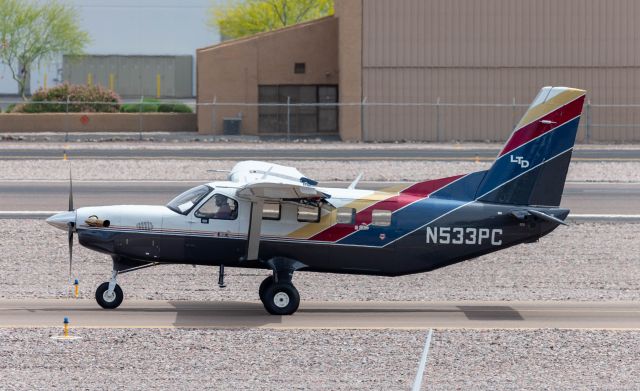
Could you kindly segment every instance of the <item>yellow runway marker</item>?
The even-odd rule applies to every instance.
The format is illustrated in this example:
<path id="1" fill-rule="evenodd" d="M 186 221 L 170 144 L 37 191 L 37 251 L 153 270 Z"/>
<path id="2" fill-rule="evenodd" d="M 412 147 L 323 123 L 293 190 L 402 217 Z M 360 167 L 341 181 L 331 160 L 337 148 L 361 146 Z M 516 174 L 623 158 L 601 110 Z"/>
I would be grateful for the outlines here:
<path id="1" fill-rule="evenodd" d="M 70 336 L 69 331 L 69 318 L 65 316 L 63 323 L 64 326 L 63 331 L 63 335 L 61 336 L 52 336 L 51 339 L 64 341 L 65 340 L 76 340 L 80 339 L 80 337 L 74 336 Z"/>

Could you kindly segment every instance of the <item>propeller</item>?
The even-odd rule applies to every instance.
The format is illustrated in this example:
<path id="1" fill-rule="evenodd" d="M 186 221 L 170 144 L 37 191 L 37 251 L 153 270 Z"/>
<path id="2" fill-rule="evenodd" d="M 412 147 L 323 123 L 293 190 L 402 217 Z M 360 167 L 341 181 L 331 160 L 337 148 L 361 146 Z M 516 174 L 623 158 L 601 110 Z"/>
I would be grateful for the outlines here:
<path id="1" fill-rule="evenodd" d="M 73 241 L 74 223 L 69 221 L 68 226 L 68 237 L 69 259 L 69 279 L 71 282 L 72 274 L 73 247 Z M 73 191 L 72 178 L 71 165 L 69 171 L 69 181 L 70 187 L 69 196 L 68 211 L 74 211 L 73 198 Z"/>

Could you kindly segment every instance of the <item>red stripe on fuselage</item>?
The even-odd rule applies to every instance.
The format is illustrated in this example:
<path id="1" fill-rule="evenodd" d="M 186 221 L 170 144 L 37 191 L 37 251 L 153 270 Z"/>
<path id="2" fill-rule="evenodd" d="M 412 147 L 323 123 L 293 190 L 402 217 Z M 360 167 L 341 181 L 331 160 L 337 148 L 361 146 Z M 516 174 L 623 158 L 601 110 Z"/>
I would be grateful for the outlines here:
<path id="1" fill-rule="evenodd" d="M 371 223 L 373 210 L 384 210 L 395 211 L 414 202 L 425 198 L 434 192 L 442 188 L 463 176 L 463 175 L 416 183 L 401 192 L 396 196 L 378 202 L 362 210 L 356 214 L 356 220 L 355 224 L 336 224 L 308 239 L 319 241 L 337 241 L 356 231 L 354 225 L 367 225 Z"/>
<path id="2" fill-rule="evenodd" d="M 503 149 L 499 156 L 501 156 L 513 150 L 555 128 L 560 126 L 581 114 L 585 97 L 584 95 L 553 111 L 541 118 L 515 131 Z M 545 124 L 540 121 L 548 121 L 551 123 Z"/>

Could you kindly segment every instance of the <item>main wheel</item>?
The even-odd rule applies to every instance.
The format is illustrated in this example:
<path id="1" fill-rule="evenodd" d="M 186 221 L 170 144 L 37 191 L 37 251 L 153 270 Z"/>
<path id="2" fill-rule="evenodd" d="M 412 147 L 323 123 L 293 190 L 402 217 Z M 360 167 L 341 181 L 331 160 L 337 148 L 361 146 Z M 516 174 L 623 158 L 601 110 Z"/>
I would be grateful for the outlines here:
<path id="1" fill-rule="evenodd" d="M 263 303 L 266 310 L 273 315 L 290 315 L 296 312 L 299 306 L 300 298 L 298 291 L 292 284 L 278 284 L 270 284 L 265 290 L 263 296 Z"/>
<path id="2" fill-rule="evenodd" d="M 96 301 L 102 308 L 107 309 L 114 309 L 118 307 L 122 302 L 124 298 L 123 292 L 119 285 L 116 284 L 114 290 L 110 295 L 108 292 L 109 282 L 104 282 L 97 288 L 96 293 Z"/>
<path id="3" fill-rule="evenodd" d="M 259 295 L 260 299 L 264 304 L 264 293 L 267 287 L 274 284 L 274 278 L 273 276 L 269 276 L 263 280 L 259 287 Z"/>

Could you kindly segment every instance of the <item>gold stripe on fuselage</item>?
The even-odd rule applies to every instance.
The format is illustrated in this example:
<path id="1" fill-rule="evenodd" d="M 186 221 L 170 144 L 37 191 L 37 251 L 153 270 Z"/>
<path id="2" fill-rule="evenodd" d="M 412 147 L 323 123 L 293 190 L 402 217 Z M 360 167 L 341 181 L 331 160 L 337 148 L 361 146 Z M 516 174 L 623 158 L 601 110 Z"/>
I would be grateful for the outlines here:
<path id="1" fill-rule="evenodd" d="M 356 209 L 356 213 L 357 213 L 377 203 L 398 195 L 397 194 L 413 185 L 415 183 L 409 183 L 405 184 L 400 184 L 396 185 L 376 191 L 364 198 L 356 199 L 342 207 Z M 288 234 L 287 237 L 299 239 L 308 239 L 332 226 L 336 220 L 337 209 L 321 217 L 320 222 L 316 223 L 310 223 Z"/>

